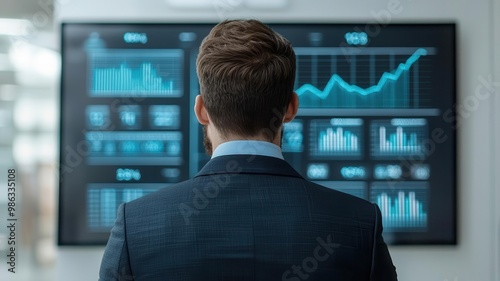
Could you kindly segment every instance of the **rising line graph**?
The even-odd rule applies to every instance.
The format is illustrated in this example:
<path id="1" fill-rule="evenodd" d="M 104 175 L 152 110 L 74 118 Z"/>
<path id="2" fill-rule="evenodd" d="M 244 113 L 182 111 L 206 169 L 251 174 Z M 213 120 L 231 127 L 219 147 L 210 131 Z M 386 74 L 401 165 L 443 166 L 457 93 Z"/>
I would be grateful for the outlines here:
<path id="1" fill-rule="evenodd" d="M 427 55 L 428 51 L 423 48 L 418 48 L 404 63 L 400 63 L 394 71 L 390 72 L 384 72 L 381 76 L 377 84 L 366 88 L 363 88 L 353 83 L 348 83 L 338 74 L 333 74 L 327 83 L 323 90 L 307 82 L 295 90 L 300 99 L 301 105 L 305 107 L 381 107 L 389 108 L 402 107 L 406 108 L 410 106 L 410 69 L 414 69 L 413 75 L 417 78 L 413 80 L 418 82 L 418 62 L 422 57 Z"/>

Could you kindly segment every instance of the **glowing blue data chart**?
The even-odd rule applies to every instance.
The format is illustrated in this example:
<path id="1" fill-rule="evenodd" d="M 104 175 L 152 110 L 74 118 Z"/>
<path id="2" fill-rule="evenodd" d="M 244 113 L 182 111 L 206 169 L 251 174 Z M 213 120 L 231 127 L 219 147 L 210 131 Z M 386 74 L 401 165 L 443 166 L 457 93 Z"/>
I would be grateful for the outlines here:
<path id="1" fill-rule="evenodd" d="M 375 179 L 380 180 L 391 180 L 400 179 L 403 175 L 403 169 L 401 165 L 399 164 L 379 164 L 374 166 L 374 171 L 373 175 Z"/>
<path id="2" fill-rule="evenodd" d="M 322 185 L 328 188 L 352 195 L 362 199 L 367 199 L 367 186 L 366 182 L 362 181 L 348 181 L 350 182 L 344 181 L 315 181 L 315 183 Z"/>
<path id="3" fill-rule="evenodd" d="M 360 165 L 356 166 L 347 166 L 347 165 L 340 168 L 340 173 L 343 179 L 349 180 L 353 180 L 355 179 L 359 180 L 366 179 L 368 175 L 368 171 L 367 171 L 366 167 Z"/>
<path id="4" fill-rule="evenodd" d="M 428 139 L 428 123 L 426 119 L 420 118 L 394 118 L 396 119 L 384 120 L 376 120 L 371 122 L 371 144 L 372 156 L 376 158 L 383 158 L 396 159 L 400 156 L 413 156 L 426 157 L 424 141 Z"/>
<path id="5" fill-rule="evenodd" d="M 157 129 L 180 129 L 180 107 L 177 105 L 152 105 L 149 109 L 149 119 L 151 127 Z"/>
<path id="6" fill-rule="evenodd" d="M 182 133 L 178 131 L 158 132 L 152 131 L 148 132 L 144 131 L 138 132 L 125 132 L 121 131 L 113 132 L 102 132 L 97 131 L 86 133 L 86 140 L 89 147 L 89 151 L 87 161 L 89 165 L 182 165 Z"/>
<path id="7" fill-rule="evenodd" d="M 359 158 L 362 156 L 363 136 L 363 120 L 358 118 L 333 118 L 331 119 L 318 119 L 310 121 L 310 152 L 312 157 L 340 158 L 344 157 L 353 158 Z"/>
<path id="8" fill-rule="evenodd" d="M 98 49 L 89 53 L 89 87 L 90 97 L 164 97 L 168 98 L 179 97 L 183 96 L 183 66 L 184 54 L 182 50 L 178 49 L 144 50 L 135 49 L 131 50 Z"/>
<path id="9" fill-rule="evenodd" d="M 109 106 L 105 105 L 89 105 L 86 109 L 86 120 L 87 128 L 92 129 L 106 129 L 111 123 Z"/>
<path id="10" fill-rule="evenodd" d="M 381 211 L 384 230 L 391 231 L 423 231 L 427 228 L 428 214 L 428 197 L 427 193 L 428 187 L 426 182 L 374 182 L 371 187 L 370 196 L 370 200 L 378 205 Z"/>
<path id="11" fill-rule="evenodd" d="M 303 125 L 302 120 L 295 120 L 284 124 L 284 129 L 282 141 L 282 152 L 293 152 L 295 153 L 303 151 L 303 143 L 304 139 L 303 134 Z"/>
<path id="12" fill-rule="evenodd" d="M 307 169 L 307 173 L 306 171 L 307 177 L 311 180 L 324 180 L 329 178 L 330 172 L 330 168 L 328 164 L 324 163 L 309 163 Z"/>
<path id="13" fill-rule="evenodd" d="M 136 105 L 124 105 L 118 107 L 119 118 L 120 120 L 120 124 L 122 128 L 130 130 L 133 129 L 140 129 L 141 127 L 141 121 L 142 115 L 140 106 Z"/>
<path id="14" fill-rule="evenodd" d="M 348 53 L 341 48 L 300 48 L 296 51 L 297 57 L 297 74 L 295 88 L 302 108 L 384 108 L 388 109 L 407 108 L 418 108 L 427 107 L 430 101 L 428 79 L 428 67 L 424 59 L 436 51 L 432 48 L 372 48 L 367 47 Z"/>
<path id="15" fill-rule="evenodd" d="M 168 185 L 161 183 L 155 183 L 129 184 L 131 183 L 119 184 L 92 183 L 87 185 L 87 225 L 91 231 L 99 231 L 111 229 L 115 222 L 118 208 L 120 204 L 128 202 L 153 192 Z"/>

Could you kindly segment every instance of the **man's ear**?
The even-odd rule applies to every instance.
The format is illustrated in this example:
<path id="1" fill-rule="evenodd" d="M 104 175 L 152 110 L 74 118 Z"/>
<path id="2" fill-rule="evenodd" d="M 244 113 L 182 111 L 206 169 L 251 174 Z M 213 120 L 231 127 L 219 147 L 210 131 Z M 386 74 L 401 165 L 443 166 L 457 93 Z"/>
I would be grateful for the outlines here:
<path id="1" fill-rule="evenodd" d="M 299 103 L 298 95 L 294 92 L 288 106 L 287 110 L 285 114 L 283 122 L 286 123 L 287 123 L 293 120 L 297 114 Z"/>
<path id="2" fill-rule="evenodd" d="M 207 110 L 206 110 L 203 99 L 201 95 L 197 95 L 195 100 L 194 111 L 195 114 L 198 120 L 201 125 L 207 125 L 210 121 Z"/>

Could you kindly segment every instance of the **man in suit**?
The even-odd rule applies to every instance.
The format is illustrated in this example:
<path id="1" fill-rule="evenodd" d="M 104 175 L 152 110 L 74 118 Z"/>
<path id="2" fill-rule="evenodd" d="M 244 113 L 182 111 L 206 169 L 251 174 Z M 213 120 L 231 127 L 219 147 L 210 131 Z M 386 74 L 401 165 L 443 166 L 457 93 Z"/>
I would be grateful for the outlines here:
<path id="1" fill-rule="evenodd" d="M 391 281 L 397 279 L 395 269 L 382 235 L 381 213 L 377 206 L 361 199 L 307 181 L 284 160 L 280 148 L 283 124 L 292 120 L 297 113 L 298 97 L 293 91 L 295 75 L 295 55 L 291 45 L 287 40 L 257 20 L 236 20 L 219 23 L 203 41 L 197 61 L 201 95 L 197 96 L 194 109 L 199 122 L 204 126 L 205 146 L 212 158 L 194 178 L 163 189 L 155 193 L 121 205 L 104 254 L 100 271 L 100 280 L 233 280 L 237 281 L 256 280 L 338 280 L 372 280 Z"/>

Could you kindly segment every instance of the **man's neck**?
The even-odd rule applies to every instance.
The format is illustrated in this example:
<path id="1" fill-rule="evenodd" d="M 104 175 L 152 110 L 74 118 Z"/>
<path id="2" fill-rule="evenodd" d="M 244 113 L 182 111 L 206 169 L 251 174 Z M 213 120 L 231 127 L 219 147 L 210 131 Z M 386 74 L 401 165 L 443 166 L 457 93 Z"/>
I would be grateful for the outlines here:
<path id="1" fill-rule="evenodd" d="M 280 131 L 277 133 L 275 138 L 271 141 L 263 136 L 239 136 L 231 135 L 227 137 L 223 138 L 222 139 L 218 133 L 216 137 L 212 138 L 211 137 L 212 147 L 212 154 L 218 146 L 223 143 L 233 141 L 249 141 L 247 140 L 254 141 L 261 141 L 271 143 L 280 146 L 281 142 L 280 144 L 281 128 Z"/>
<path id="2" fill-rule="evenodd" d="M 268 141 L 256 140 L 250 140 L 247 139 L 243 140 L 233 140 L 222 143 L 214 150 L 211 156 L 213 158 L 221 156 L 234 155 L 248 155 L 273 157 L 283 159 L 281 148 L 273 143 Z"/>

